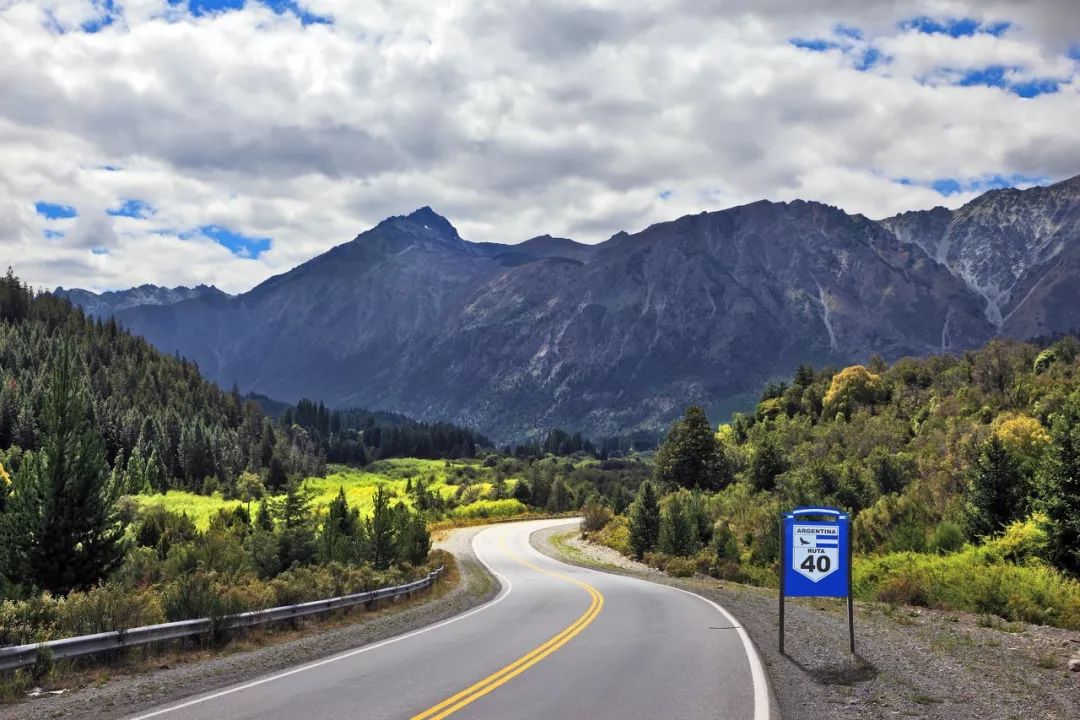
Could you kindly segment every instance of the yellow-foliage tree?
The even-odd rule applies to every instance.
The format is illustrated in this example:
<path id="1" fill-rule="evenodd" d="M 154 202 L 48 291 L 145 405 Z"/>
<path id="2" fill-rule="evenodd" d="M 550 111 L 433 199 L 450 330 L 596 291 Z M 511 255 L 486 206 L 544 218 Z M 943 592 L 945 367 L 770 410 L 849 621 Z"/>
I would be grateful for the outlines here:
<path id="1" fill-rule="evenodd" d="M 881 376 L 872 372 L 862 365 L 854 365 L 839 371 L 833 378 L 824 399 L 825 412 L 831 416 L 837 413 L 843 413 L 846 417 L 858 405 L 873 405 L 880 397 L 883 387 Z"/>
<path id="2" fill-rule="evenodd" d="M 1041 456 L 1044 448 L 1050 444 L 1052 439 L 1050 433 L 1037 419 L 1024 415 L 1012 412 L 1006 412 L 997 416 L 992 424 L 992 430 L 1008 451 L 1016 457 L 1028 461 L 1037 461 Z"/>

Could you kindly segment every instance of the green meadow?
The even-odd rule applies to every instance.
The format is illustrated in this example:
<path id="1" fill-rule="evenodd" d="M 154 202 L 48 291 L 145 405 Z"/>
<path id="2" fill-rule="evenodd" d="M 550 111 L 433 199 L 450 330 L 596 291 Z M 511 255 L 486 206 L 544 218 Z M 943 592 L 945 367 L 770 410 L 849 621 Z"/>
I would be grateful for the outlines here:
<path id="1" fill-rule="evenodd" d="M 382 460 L 360 469 L 331 465 L 325 477 L 310 477 L 303 481 L 316 511 L 327 507 L 342 488 L 351 507 L 358 508 L 362 516 L 370 513 L 374 494 L 380 485 L 390 491 L 394 502 L 412 503 L 408 490 L 410 484 L 423 479 L 429 492 L 436 492 L 447 500 L 455 499 L 459 504 L 446 512 L 448 517 L 478 518 L 489 517 L 509 517 L 527 510 L 519 501 L 510 498 L 490 499 L 494 477 L 492 470 L 473 460 L 431 460 L 407 458 Z M 164 494 L 142 495 L 135 497 L 140 506 L 159 505 L 170 511 L 187 514 L 201 530 L 208 526 L 210 517 L 223 508 L 233 508 L 245 504 L 239 500 L 228 500 L 217 494 L 207 496 L 184 491 L 173 490 Z M 506 488 L 512 491 L 514 480 L 508 479 Z M 284 494 L 273 497 L 280 500 Z"/>

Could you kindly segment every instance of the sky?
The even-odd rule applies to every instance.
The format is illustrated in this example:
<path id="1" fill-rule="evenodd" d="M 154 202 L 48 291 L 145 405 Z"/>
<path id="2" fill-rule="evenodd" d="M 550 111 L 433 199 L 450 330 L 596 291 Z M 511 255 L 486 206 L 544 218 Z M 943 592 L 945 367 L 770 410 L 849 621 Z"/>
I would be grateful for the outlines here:
<path id="1" fill-rule="evenodd" d="M 1076 0 L 654 0 L 586 2 L 499 0 L 0 0 L 0 262 L 37 287 L 116 289 L 149 283 L 172 286 L 206 283 L 239 293 L 351 238 L 385 218 L 428 205 L 451 220 L 466 240 L 516 243 L 545 232 L 592 244 L 660 221 L 759 200 L 813 199 L 876 218 L 937 205 L 956 207 L 992 187 L 1041 185 L 1080 174 L 1080 7 Z"/>

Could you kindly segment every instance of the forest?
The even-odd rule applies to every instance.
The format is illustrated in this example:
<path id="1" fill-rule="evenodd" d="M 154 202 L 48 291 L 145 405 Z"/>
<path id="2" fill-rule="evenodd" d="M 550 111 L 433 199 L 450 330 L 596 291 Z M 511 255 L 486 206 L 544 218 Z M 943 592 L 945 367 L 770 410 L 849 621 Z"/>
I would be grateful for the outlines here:
<path id="1" fill-rule="evenodd" d="M 752 413 L 738 414 L 715 430 L 700 407 L 689 407 L 655 453 L 653 478 L 642 485 L 626 513 L 614 518 L 603 508 L 586 508 L 586 530 L 592 538 L 676 574 L 702 573 L 775 587 L 779 552 L 778 517 L 792 507 L 825 504 L 850 511 L 854 522 L 855 593 L 865 599 L 967 610 L 1017 620 L 1080 628 L 1080 388 L 1080 343 L 1072 336 L 1041 344 L 996 340 L 976 351 L 886 363 L 880 359 L 842 369 L 799 367 L 790 380 L 769 382 Z"/>

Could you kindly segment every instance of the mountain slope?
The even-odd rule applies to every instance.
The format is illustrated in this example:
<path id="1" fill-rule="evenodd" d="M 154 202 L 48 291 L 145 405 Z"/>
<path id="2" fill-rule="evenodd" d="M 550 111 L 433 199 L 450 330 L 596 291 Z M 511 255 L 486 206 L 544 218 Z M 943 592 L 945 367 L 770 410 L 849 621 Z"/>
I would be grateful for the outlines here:
<path id="1" fill-rule="evenodd" d="M 992 190 L 954 211 L 938 208 L 928 211 L 910 212 L 883 221 L 898 237 L 918 244 L 932 257 L 966 282 L 969 288 L 984 299 L 987 319 L 1005 334 L 1020 337 L 1075 328 L 1080 314 L 1057 314 L 1062 302 L 1075 304 L 1080 295 L 1074 261 L 1070 259 L 1080 243 L 1080 180 L 1080 176 L 1054 185 L 1023 190 L 1010 189 Z M 1048 272 L 1065 279 L 1072 289 L 1061 288 L 1061 281 L 1049 276 L 1042 291 L 1038 287 Z M 1031 306 L 1013 323 L 1010 317 L 1025 303 Z M 1057 287 L 1052 303 L 1045 294 L 1051 286 Z"/>

